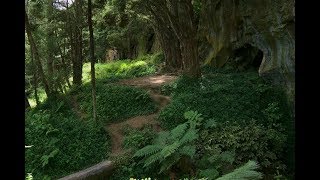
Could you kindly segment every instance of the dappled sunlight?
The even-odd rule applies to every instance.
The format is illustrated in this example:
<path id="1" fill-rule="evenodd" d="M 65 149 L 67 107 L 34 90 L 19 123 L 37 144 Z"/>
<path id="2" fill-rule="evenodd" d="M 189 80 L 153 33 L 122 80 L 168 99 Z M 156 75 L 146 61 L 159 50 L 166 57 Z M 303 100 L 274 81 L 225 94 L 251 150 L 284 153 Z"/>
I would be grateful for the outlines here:
<path id="1" fill-rule="evenodd" d="M 176 76 L 164 75 L 159 75 L 157 76 L 141 77 L 130 79 L 120 81 L 119 83 L 122 84 L 134 86 L 159 86 L 164 84 L 167 83 L 174 81 L 176 78 Z"/>

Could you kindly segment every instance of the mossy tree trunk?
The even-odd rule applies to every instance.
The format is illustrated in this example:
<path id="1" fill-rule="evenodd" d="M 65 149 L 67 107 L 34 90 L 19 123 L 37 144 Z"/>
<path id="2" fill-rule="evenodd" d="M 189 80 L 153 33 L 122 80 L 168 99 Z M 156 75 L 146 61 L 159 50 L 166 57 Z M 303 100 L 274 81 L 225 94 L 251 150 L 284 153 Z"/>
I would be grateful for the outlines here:
<path id="1" fill-rule="evenodd" d="M 159 27 L 163 27 L 162 22 L 166 26 L 158 32 L 166 32 L 166 30 L 171 29 L 175 36 L 179 41 L 180 51 L 174 51 L 174 53 L 179 53 L 181 57 L 182 66 L 184 74 L 188 76 L 197 77 L 201 75 L 199 60 L 198 55 L 197 32 L 197 25 L 193 9 L 192 0 L 157 0 L 159 1 L 146 0 L 147 5 L 145 5 L 146 9 L 155 17 L 155 22 Z M 162 41 L 167 43 L 177 45 L 171 42 L 172 38 L 169 42 L 163 38 L 173 33 L 162 33 Z M 163 50 L 167 52 L 167 57 L 170 58 L 171 49 L 165 48 Z M 180 56 L 175 56 L 172 58 L 176 58 Z M 170 59 L 171 62 L 176 60 Z"/>

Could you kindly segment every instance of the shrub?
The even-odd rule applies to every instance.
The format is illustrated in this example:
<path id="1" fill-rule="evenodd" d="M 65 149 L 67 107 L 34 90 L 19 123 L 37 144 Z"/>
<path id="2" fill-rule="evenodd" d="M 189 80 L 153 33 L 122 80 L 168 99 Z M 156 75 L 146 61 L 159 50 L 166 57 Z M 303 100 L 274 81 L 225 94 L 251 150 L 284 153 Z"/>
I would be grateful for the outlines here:
<path id="1" fill-rule="evenodd" d="M 127 149 L 132 149 L 130 150 L 135 151 L 142 148 L 147 145 L 151 144 L 156 134 L 152 128 L 153 127 L 146 127 L 142 129 L 136 129 L 130 128 L 126 130 L 125 135 L 123 146 L 123 147 Z"/>
<path id="2" fill-rule="evenodd" d="M 58 178 L 64 176 L 92 165 L 101 161 L 107 158 L 110 143 L 107 138 L 106 133 L 99 125 L 92 124 L 91 121 L 86 122 L 78 120 L 67 104 L 68 103 L 60 99 L 48 99 L 41 108 L 40 106 L 26 114 L 25 131 L 25 141 L 26 145 L 33 145 L 25 150 L 25 166 L 26 173 L 32 173 L 33 179 L 42 179 L 45 177 Z"/>
<path id="3" fill-rule="evenodd" d="M 118 60 L 113 62 L 107 63 L 97 63 L 95 64 L 96 76 L 97 79 L 104 80 L 111 78 L 112 79 L 116 79 L 129 78 L 143 76 L 153 74 L 158 70 L 158 63 L 160 63 L 161 59 L 161 54 L 156 54 L 152 55 L 148 55 L 142 56 L 137 59 L 131 60 L 128 59 L 124 60 Z M 83 81 L 86 82 L 90 82 L 91 75 L 90 64 L 91 63 L 85 63 L 83 66 Z"/>
<path id="4" fill-rule="evenodd" d="M 154 165 L 155 163 L 159 163 L 160 167 L 158 171 L 159 174 L 165 171 L 169 170 L 176 164 L 185 157 L 191 158 L 194 156 L 196 149 L 193 143 L 198 137 L 198 127 L 201 123 L 202 120 L 201 115 L 193 111 L 189 111 L 185 113 L 184 112 L 184 116 L 188 121 L 184 123 L 179 125 L 175 128 L 170 131 L 166 131 L 160 132 L 154 142 L 154 144 L 146 146 L 136 152 L 134 156 L 137 157 L 143 157 L 144 168 L 148 168 L 150 166 Z"/>
<path id="5" fill-rule="evenodd" d="M 281 112 L 282 116 L 277 121 L 287 125 L 287 128 L 290 123 L 290 117 L 283 90 L 275 88 L 265 82 L 259 77 L 257 73 L 251 72 L 246 73 L 241 73 L 225 74 L 221 73 L 215 74 L 208 74 L 199 79 L 193 79 L 185 77 L 180 77 L 177 81 L 175 86 L 174 82 L 171 86 L 172 92 L 172 102 L 162 110 L 158 118 L 161 122 L 163 127 L 170 129 L 185 121 L 179 117 L 183 116 L 183 112 L 190 110 L 195 110 L 202 114 L 204 118 L 213 118 L 220 122 L 231 121 L 245 121 L 254 119 L 261 123 L 265 124 L 269 123 L 268 116 L 262 112 L 272 103 L 276 104 L 279 108 L 276 112 Z"/>
<path id="6" fill-rule="evenodd" d="M 293 122 L 289 110 L 285 93 L 280 87 L 276 87 L 269 84 L 259 77 L 256 72 L 229 73 L 230 71 L 216 70 L 205 75 L 198 79 L 193 79 L 185 77 L 181 77 L 175 82 L 165 88 L 169 91 L 172 96 L 172 102 L 161 111 L 158 117 L 163 127 L 167 129 L 172 129 L 187 120 L 180 118 L 184 112 L 192 109 L 202 114 L 204 119 L 211 118 L 220 125 L 218 129 L 208 131 L 202 131 L 201 137 L 208 136 L 212 137 L 212 147 L 217 144 L 222 144 L 224 151 L 231 151 L 236 148 L 236 164 L 239 165 L 253 158 L 257 160 L 265 170 L 268 169 L 273 173 L 278 168 L 284 170 L 285 166 L 294 167 L 294 133 Z M 209 141 L 198 145 L 200 149 L 206 147 Z"/>
<path id="7" fill-rule="evenodd" d="M 148 114 L 153 112 L 156 110 L 156 106 L 146 91 L 140 89 L 127 86 L 111 85 L 106 84 L 102 83 L 96 83 L 97 109 L 97 114 L 99 119 L 105 123 L 109 123 L 114 122 L 135 116 L 140 115 Z M 92 115 L 91 92 L 91 84 L 86 84 L 77 91 L 77 95 L 80 106 L 82 110 L 91 116 Z"/>
<path id="8" fill-rule="evenodd" d="M 235 152 L 235 159 L 234 161 L 235 165 L 239 165 L 249 160 L 256 160 L 265 169 L 274 170 L 278 169 L 285 170 L 284 157 L 287 139 L 287 135 L 277 129 L 275 129 L 258 124 L 254 121 L 252 121 L 241 124 L 237 122 L 227 122 L 219 124 L 214 128 L 210 132 L 204 131 L 200 134 L 201 140 L 199 146 L 201 147 L 205 147 L 201 153 L 202 154 L 208 153 L 217 147 L 223 151 L 227 151 L 232 150 Z"/>

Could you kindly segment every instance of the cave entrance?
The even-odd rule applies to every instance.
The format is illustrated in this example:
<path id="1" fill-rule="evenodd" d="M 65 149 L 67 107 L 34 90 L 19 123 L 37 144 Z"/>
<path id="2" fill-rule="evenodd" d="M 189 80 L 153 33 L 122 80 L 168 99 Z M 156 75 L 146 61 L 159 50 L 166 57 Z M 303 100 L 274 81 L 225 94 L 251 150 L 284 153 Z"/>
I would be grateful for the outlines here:
<path id="1" fill-rule="evenodd" d="M 264 56 L 263 51 L 260 50 L 260 49 L 249 44 L 246 44 L 241 47 L 235 50 L 233 60 L 234 58 L 234 64 L 238 70 L 242 71 L 245 70 L 253 69 L 258 71 L 259 68 L 262 62 L 263 56 Z"/>

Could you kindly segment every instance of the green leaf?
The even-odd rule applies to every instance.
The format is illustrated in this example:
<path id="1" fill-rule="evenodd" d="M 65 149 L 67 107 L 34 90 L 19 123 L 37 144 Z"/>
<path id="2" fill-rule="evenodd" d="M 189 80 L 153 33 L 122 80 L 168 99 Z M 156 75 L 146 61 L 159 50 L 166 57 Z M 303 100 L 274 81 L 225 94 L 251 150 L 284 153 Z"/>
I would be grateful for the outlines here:
<path id="1" fill-rule="evenodd" d="M 219 172 L 214 168 L 210 168 L 212 169 L 201 170 L 200 173 L 200 177 L 207 178 L 210 180 L 213 179 L 217 178 L 219 176 Z"/>
<path id="2" fill-rule="evenodd" d="M 163 172 L 164 171 L 169 169 L 179 161 L 181 157 L 180 158 L 179 154 L 173 154 L 173 155 L 168 158 L 167 158 L 162 162 L 160 163 L 162 164 L 159 172 L 157 173 L 159 174 Z"/>
<path id="3" fill-rule="evenodd" d="M 259 167 L 257 163 L 254 161 L 248 161 L 247 163 L 231 172 L 217 179 L 218 180 L 240 180 L 257 179 L 262 179 L 262 175 L 261 173 L 256 171 Z"/>
<path id="4" fill-rule="evenodd" d="M 144 167 L 146 167 L 154 163 L 154 162 L 162 160 L 163 156 L 159 153 L 155 153 L 157 154 L 154 154 L 145 159 L 144 163 Z"/>
<path id="5" fill-rule="evenodd" d="M 164 131 L 159 133 L 158 134 L 158 135 L 156 139 L 155 140 L 155 144 L 161 145 L 165 145 L 166 143 L 167 138 L 170 136 L 170 132 L 166 131 Z"/>
<path id="6" fill-rule="evenodd" d="M 177 127 L 172 130 L 171 129 L 170 136 L 171 134 L 170 138 L 174 139 L 178 139 L 181 138 L 181 137 L 185 132 L 188 126 L 186 123 L 184 123 L 177 126 Z"/>
<path id="7" fill-rule="evenodd" d="M 191 145 L 186 145 L 179 149 L 179 152 L 180 154 L 190 156 L 192 158 L 194 155 L 196 151 L 196 147 Z"/>
<path id="8" fill-rule="evenodd" d="M 212 128 L 217 126 L 217 123 L 215 119 L 213 118 L 209 119 L 205 122 L 205 128 L 207 129 L 208 128 Z"/>
<path id="9" fill-rule="evenodd" d="M 137 151 L 134 155 L 134 157 L 139 157 L 146 156 L 154 154 L 162 149 L 162 146 L 156 145 L 148 145 L 143 148 Z"/>
<path id="10" fill-rule="evenodd" d="M 175 152 L 176 152 L 180 145 L 180 143 L 178 142 L 174 142 L 173 144 L 163 147 L 163 148 L 160 153 L 161 153 L 161 155 L 165 158 L 169 156 Z"/>
<path id="11" fill-rule="evenodd" d="M 188 143 L 193 141 L 197 139 L 198 138 L 198 134 L 197 134 L 196 130 L 192 129 L 189 129 L 184 135 L 181 139 L 180 141 L 182 145 L 183 144 Z"/>

